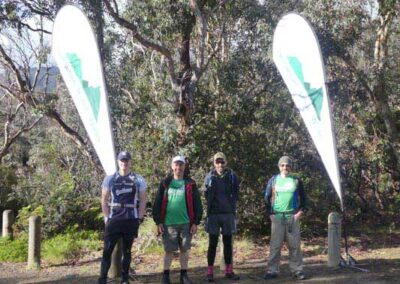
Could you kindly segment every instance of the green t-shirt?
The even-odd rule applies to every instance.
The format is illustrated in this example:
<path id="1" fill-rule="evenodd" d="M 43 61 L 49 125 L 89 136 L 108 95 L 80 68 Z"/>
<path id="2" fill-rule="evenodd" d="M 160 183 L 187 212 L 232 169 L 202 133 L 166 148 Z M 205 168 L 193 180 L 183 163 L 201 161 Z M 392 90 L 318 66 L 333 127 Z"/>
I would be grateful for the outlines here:
<path id="1" fill-rule="evenodd" d="M 165 221 L 165 225 L 176 225 L 185 224 L 189 223 L 189 218 L 187 210 L 186 202 L 185 197 L 185 184 L 184 180 L 177 180 L 173 179 L 169 185 L 168 194 L 168 200 Z"/>
<path id="2" fill-rule="evenodd" d="M 273 208 L 274 212 L 279 213 L 290 213 L 294 211 L 297 206 L 298 199 L 296 190 L 297 186 L 297 181 L 294 177 L 290 176 L 284 177 L 277 175 L 275 183 L 275 196 Z"/>

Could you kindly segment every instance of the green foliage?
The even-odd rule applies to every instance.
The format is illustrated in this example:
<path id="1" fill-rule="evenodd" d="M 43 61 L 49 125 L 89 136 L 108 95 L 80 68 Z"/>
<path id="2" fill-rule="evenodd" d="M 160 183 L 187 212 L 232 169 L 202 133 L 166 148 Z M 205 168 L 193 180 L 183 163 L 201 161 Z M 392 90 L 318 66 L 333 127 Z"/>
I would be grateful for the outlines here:
<path id="1" fill-rule="evenodd" d="M 4 238 L 0 237 L 0 262 L 23 262 L 27 261 L 28 253 L 28 236 L 25 232 L 16 238 L 12 240 L 8 238 Z"/>
<path id="2" fill-rule="evenodd" d="M 12 191 L 13 185 L 14 187 L 17 183 L 17 178 L 14 171 L 13 167 L 11 167 L 7 165 L 2 165 L 1 163 L 0 168 L 0 208 L 1 212 L 6 209 L 15 209 L 15 201 L 14 204 L 9 199 L 9 195 Z"/>
<path id="3" fill-rule="evenodd" d="M 281 155 L 288 154 L 295 158 L 297 172 L 302 178 L 310 200 L 310 213 L 302 224 L 307 235 L 324 234 L 327 214 L 333 210 L 338 210 L 338 201 L 320 158 L 272 60 L 272 42 L 274 29 L 281 16 L 289 11 L 296 11 L 307 19 L 314 28 L 322 50 L 327 74 L 327 85 L 332 106 L 346 207 L 352 221 L 394 222 L 400 207 L 399 195 L 400 181 L 397 158 L 399 146 L 398 139 L 390 138 L 387 123 L 378 108 L 379 103 L 385 107 L 396 126 L 394 137 L 399 137 L 400 91 L 398 74 L 400 49 L 398 1 L 382 1 L 373 4 L 362 1 L 249 1 L 214 1 L 198 1 L 207 21 L 206 58 L 210 60 L 199 81 L 193 87 L 193 106 L 190 113 L 189 129 L 182 145 L 177 143 L 179 136 L 176 108 L 179 92 L 172 88 L 166 56 L 149 47 L 141 46 L 126 29 L 114 27 L 107 17 L 100 19 L 101 6 L 99 1 L 73 1 L 82 5 L 94 24 L 100 42 L 104 41 L 102 51 L 117 151 L 123 148 L 133 152 L 133 168 L 147 179 L 149 200 L 152 201 L 160 179 L 168 172 L 171 155 L 182 153 L 189 157 L 192 177 L 201 185 L 205 175 L 212 166 L 210 160 L 215 151 L 224 151 L 228 158 L 228 166 L 237 173 L 241 181 L 241 192 L 238 213 L 239 230 L 242 234 L 267 233 L 269 229 L 262 197 L 267 180 L 278 171 L 276 163 Z M 7 205 L 20 210 L 16 226 L 18 232 L 26 231 L 28 217 L 34 212 L 43 216 L 43 230 L 46 236 L 52 236 L 75 224 L 80 224 L 83 228 L 97 230 L 101 228 L 100 187 L 104 174 L 95 173 L 92 166 L 71 141 L 49 120 L 43 120 L 39 126 L 18 140 L 0 167 L 0 207 Z M 181 50 L 183 42 L 190 44 L 190 71 L 194 73 L 199 47 L 199 26 L 187 1 L 148 0 L 119 4 L 119 12 L 128 22 L 136 24 L 140 35 L 170 51 L 179 84 L 182 74 Z M 56 109 L 68 125 L 86 139 L 86 133 L 67 90 L 60 83 L 57 95 L 40 95 L 41 105 L 34 110 L 45 113 Z M 35 14 L 25 5 L 7 4 L 0 4 L 0 12 L 4 17 L 4 27 L 22 31 L 16 20 L 27 20 Z M 391 23 L 388 27 L 387 52 L 381 74 L 376 69 L 379 64 L 374 55 L 377 32 L 381 24 L 380 18 L 385 18 Z M 63 1 L 51 1 L 43 4 L 43 9 L 52 17 Z M 142 248 L 156 249 L 159 245 L 148 233 L 148 241 Z M 385 82 L 380 92 L 373 92 L 380 82 Z M 1 100 L 1 108 L 7 110 L 6 100 Z M 376 12 L 387 13 L 388 17 L 377 16 Z M 0 115 L 0 120 L 5 123 L 6 115 Z"/>
<path id="4" fill-rule="evenodd" d="M 18 216 L 17 230 L 25 230 L 30 214 L 36 213 L 42 217 L 42 230 L 45 235 L 61 232 L 66 228 L 75 224 L 79 224 L 88 229 L 96 229 L 100 227 L 101 221 L 98 216 L 101 211 L 100 207 L 99 196 L 100 188 L 97 184 L 92 193 L 91 176 L 86 176 L 88 168 L 80 168 L 80 163 L 74 160 L 73 148 L 64 149 L 64 153 L 59 152 L 57 143 L 46 142 L 41 144 L 36 147 L 31 149 L 30 156 L 30 169 L 36 169 L 26 180 L 21 180 L 11 196 L 15 199 L 21 201 L 28 206 L 22 208 Z M 47 161 L 62 161 L 62 163 L 50 163 Z M 70 162 L 75 168 L 68 169 Z M 66 154 L 72 157 L 64 156 Z"/>
<path id="5" fill-rule="evenodd" d="M 28 234 L 29 230 L 29 218 L 32 216 L 39 216 L 43 219 L 44 213 L 45 215 L 45 210 L 43 206 L 39 206 L 35 208 L 31 208 L 33 207 L 29 205 L 20 209 L 17 216 L 14 226 L 14 229 L 17 234 L 21 233 Z"/>
<path id="6" fill-rule="evenodd" d="M 86 230 L 82 231 L 78 230 L 78 226 L 73 226 L 75 227 L 71 227 L 64 232 L 44 241 L 42 247 L 42 251 L 43 259 L 50 264 L 60 264 L 65 262 L 69 260 L 76 259 L 82 256 L 91 251 L 96 251 L 102 248 L 102 244 L 99 237 L 99 232 Z"/>

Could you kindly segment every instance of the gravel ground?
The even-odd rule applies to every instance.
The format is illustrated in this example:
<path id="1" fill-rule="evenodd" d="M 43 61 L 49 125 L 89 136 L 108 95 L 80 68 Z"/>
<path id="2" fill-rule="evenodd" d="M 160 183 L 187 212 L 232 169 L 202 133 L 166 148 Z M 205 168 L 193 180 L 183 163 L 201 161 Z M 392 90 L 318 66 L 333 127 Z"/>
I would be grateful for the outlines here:
<path id="1" fill-rule="evenodd" d="M 326 267 L 326 255 L 319 255 L 307 256 L 304 258 L 305 266 L 305 272 L 308 277 L 308 279 L 301 282 L 308 283 L 372 283 L 376 284 L 381 283 L 400 283 L 400 247 L 394 247 L 392 248 L 385 248 L 366 251 L 353 251 L 351 255 L 359 261 L 357 267 L 368 270 L 370 272 L 363 272 L 356 268 L 340 268 L 334 269 Z M 47 267 L 45 266 L 39 270 L 26 270 L 26 263 L 0 263 L 0 283 L 6 284 L 21 283 L 96 283 L 97 276 L 99 269 L 100 261 L 99 257 L 73 264 Z M 239 283 L 265 283 L 269 282 L 278 283 L 293 283 L 294 281 L 289 272 L 286 257 L 284 257 L 280 276 L 272 281 L 265 281 L 261 279 L 264 272 L 266 260 L 265 258 L 255 259 L 256 258 L 242 259 L 236 266 L 236 272 L 240 274 L 242 279 Z M 130 283 L 159 283 L 160 279 L 160 258 L 154 262 L 148 263 L 142 260 L 136 267 L 136 274 L 135 279 Z M 206 269 L 205 265 L 194 267 L 197 262 L 197 257 L 192 257 L 191 262 L 192 269 L 188 273 L 196 283 L 205 283 L 204 278 Z M 217 268 L 215 276 L 218 283 L 230 283 L 230 281 L 223 279 L 223 275 Z M 179 283 L 179 273 L 177 268 L 172 273 L 172 279 L 173 283 Z M 119 283 L 116 279 L 109 283 Z M 204 263 L 203 259 L 199 262 Z"/>

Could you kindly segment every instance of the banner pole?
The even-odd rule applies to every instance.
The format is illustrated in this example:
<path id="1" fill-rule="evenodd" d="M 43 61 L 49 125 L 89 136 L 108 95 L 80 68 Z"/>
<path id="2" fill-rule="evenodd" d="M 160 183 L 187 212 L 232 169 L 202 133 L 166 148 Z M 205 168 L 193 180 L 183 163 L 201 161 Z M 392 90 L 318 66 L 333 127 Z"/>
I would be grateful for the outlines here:
<path id="1" fill-rule="evenodd" d="M 350 255 L 348 246 L 347 229 L 347 224 L 346 211 L 342 203 L 342 212 L 343 216 L 342 220 L 343 234 L 345 245 L 345 259 L 341 258 L 341 262 L 340 262 L 339 266 L 343 268 L 347 267 L 356 269 L 363 272 L 369 272 L 369 270 L 355 266 L 357 265 L 357 261 Z"/>
<path id="2" fill-rule="evenodd" d="M 343 218 L 341 219 L 344 221 L 342 221 L 344 237 L 345 245 L 345 249 L 346 259 L 349 255 L 348 248 L 347 229 L 347 221 L 345 212 L 342 207 Z"/>

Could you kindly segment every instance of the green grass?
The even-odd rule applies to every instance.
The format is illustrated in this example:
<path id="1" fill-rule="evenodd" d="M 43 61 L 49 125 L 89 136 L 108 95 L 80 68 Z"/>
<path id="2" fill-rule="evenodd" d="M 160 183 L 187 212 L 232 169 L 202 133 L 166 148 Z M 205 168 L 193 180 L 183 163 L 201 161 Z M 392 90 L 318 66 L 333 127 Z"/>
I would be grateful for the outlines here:
<path id="1" fill-rule="evenodd" d="M 100 250 L 102 248 L 102 244 L 99 238 L 98 232 L 92 231 L 81 231 L 79 232 L 75 229 L 69 229 L 66 233 L 58 235 L 52 238 L 48 239 L 43 242 L 42 250 L 42 254 L 43 258 L 47 263 L 52 264 L 58 264 L 63 263 L 67 261 L 79 258 L 87 252 L 92 251 Z"/>
<path id="2" fill-rule="evenodd" d="M 0 262 L 23 262 L 27 261 L 28 253 L 28 235 L 26 234 L 21 234 L 19 237 L 13 240 L 9 238 L 6 238 L 0 237 Z"/>
<path id="3" fill-rule="evenodd" d="M 92 251 L 98 251 L 103 247 L 99 237 L 99 233 L 94 231 L 77 231 L 77 228 L 72 228 L 67 230 L 64 234 L 60 234 L 49 239 L 43 240 L 41 251 L 42 259 L 50 264 L 58 264 L 63 263 L 69 260 L 75 259 L 80 257 L 86 253 Z M 23 233 L 14 239 L 0 237 L 0 262 L 23 262 L 27 261 L 28 253 L 28 234 Z"/>
<path id="4" fill-rule="evenodd" d="M 160 239 L 156 237 L 156 226 L 151 218 L 146 218 L 140 226 L 139 231 L 139 238 L 135 239 L 134 246 L 140 253 L 149 254 L 158 254 L 163 255 L 163 247 Z"/>

